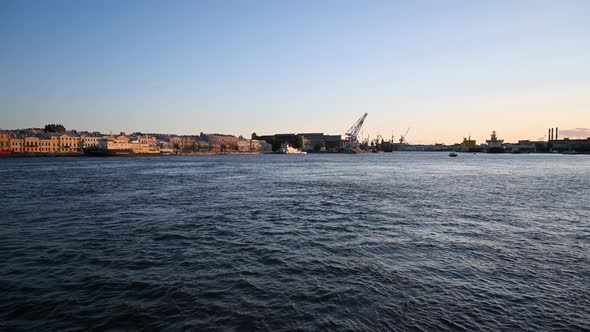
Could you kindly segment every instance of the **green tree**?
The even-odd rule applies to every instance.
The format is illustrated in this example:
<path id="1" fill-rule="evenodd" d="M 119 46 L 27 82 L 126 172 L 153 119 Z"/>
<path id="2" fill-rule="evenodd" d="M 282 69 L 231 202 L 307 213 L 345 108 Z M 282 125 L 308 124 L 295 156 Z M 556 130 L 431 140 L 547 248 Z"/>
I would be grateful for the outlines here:
<path id="1" fill-rule="evenodd" d="M 62 133 L 66 131 L 66 128 L 61 124 L 46 124 L 44 128 L 44 132 L 47 133 L 53 133 L 57 132 Z"/>
<path id="2" fill-rule="evenodd" d="M 180 148 L 179 144 L 177 143 L 173 143 L 173 148 L 177 150 L 181 149 Z"/>

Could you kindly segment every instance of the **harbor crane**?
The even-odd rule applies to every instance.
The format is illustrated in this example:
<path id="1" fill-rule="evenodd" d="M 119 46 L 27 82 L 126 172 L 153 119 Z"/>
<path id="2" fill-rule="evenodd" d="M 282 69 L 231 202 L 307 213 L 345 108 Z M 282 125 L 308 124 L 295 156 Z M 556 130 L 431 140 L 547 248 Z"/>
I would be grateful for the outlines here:
<path id="1" fill-rule="evenodd" d="M 369 113 L 365 113 L 362 117 L 358 119 L 346 133 L 345 135 L 349 145 L 348 148 L 352 150 L 358 145 L 358 136 L 362 126 L 368 114 Z"/>
<path id="2" fill-rule="evenodd" d="M 408 133 L 410 130 L 410 128 L 408 128 L 406 132 L 402 135 L 400 136 L 399 143 L 402 144 L 408 144 L 407 139 L 406 141 L 406 137 Z"/>

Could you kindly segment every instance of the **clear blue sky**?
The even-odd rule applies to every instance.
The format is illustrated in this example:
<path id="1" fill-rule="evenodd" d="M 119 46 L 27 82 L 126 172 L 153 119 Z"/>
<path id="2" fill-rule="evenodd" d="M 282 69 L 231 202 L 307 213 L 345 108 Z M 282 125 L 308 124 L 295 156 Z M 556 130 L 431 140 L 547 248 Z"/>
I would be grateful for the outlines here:
<path id="1" fill-rule="evenodd" d="M 590 127 L 590 1 L 215 1 L 4 1 L 0 2 L 0 128 L 32 127 L 56 122 L 78 130 L 174 132 L 178 133 L 221 132 L 236 134 L 291 132 L 312 132 L 343 133 L 364 111 L 369 113 L 364 134 L 397 135 L 410 127 L 409 142 L 456 142 L 468 135 L 483 141 L 494 128 L 503 139 L 540 138 L 551 125 L 567 130 Z"/>

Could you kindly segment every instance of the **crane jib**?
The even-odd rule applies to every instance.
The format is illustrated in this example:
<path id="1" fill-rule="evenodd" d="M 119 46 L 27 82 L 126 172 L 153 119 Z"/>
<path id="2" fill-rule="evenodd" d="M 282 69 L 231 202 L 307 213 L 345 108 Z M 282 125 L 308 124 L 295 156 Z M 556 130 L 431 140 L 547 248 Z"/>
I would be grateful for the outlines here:
<path id="1" fill-rule="evenodd" d="M 365 113 L 362 117 L 358 119 L 352 127 L 346 132 L 346 136 L 348 137 L 350 142 L 357 142 L 358 140 L 358 135 L 365 120 L 368 114 L 369 113 Z"/>

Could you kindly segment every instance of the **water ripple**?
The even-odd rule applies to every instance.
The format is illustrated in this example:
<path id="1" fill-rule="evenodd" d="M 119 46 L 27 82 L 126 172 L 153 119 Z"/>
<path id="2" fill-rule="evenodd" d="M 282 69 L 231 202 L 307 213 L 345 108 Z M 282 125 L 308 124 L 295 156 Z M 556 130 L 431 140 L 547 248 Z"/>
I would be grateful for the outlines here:
<path id="1" fill-rule="evenodd" d="M 590 159 L 542 155 L 463 155 L 451 161 L 442 154 L 418 153 L 396 153 L 373 155 L 239 156 L 108 159 L 81 158 L 1 159 L 0 244 L 0 330 L 137 330 L 400 331 L 590 330 L 590 207 L 582 201 L 590 195 Z"/>

